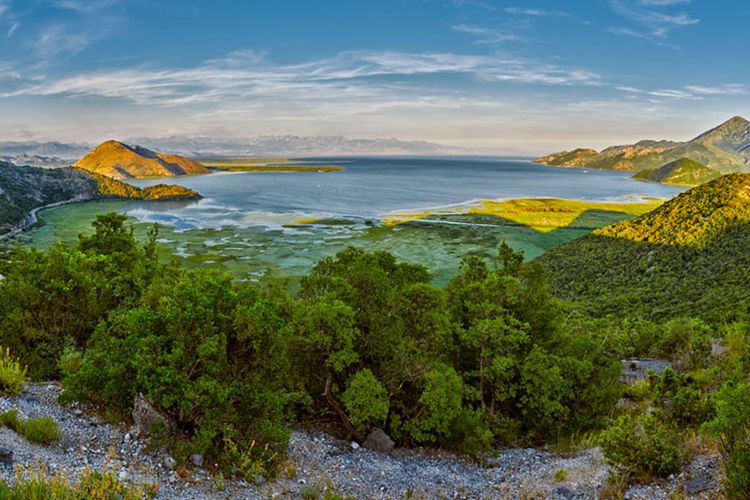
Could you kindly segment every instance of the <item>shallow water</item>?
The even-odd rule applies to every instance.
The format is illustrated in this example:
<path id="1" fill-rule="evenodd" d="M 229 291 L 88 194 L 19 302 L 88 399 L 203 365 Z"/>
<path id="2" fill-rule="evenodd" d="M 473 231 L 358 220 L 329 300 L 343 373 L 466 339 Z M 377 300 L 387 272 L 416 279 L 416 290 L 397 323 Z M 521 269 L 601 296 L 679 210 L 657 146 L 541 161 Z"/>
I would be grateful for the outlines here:
<path id="1" fill-rule="evenodd" d="M 220 267 L 243 279 L 256 280 L 262 276 L 297 275 L 305 273 L 320 258 L 331 255 L 352 244 L 370 249 L 388 250 L 402 258 L 427 264 L 439 281 L 446 281 L 456 268 L 461 257 L 469 253 L 490 255 L 499 241 L 506 240 L 532 258 L 551 247 L 585 233 L 594 228 L 623 218 L 622 214 L 602 213 L 586 215 L 573 226 L 544 234 L 499 218 L 455 215 L 436 218 L 453 224 L 417 222 L 393 228 L 379 227 L 378 221 L 386 214 L 445 207 L 468 206 L 480 199 L 505 199 L 527 197 L 552 197 L 591 200 L 617 200 L 650 197 L 668 198 L 681 191 L 677 188 L 631 180 L 627 173 L 545 167 L 517 158 L 443 158 L 439 159 L 389 158 L 322 158 L 320 163 L 344 165 L 343 172 L 224 173 L 167 180 L 196 190 L 206 198 L 197 202 L 97 202 L 60 207 L 40 213 L 47 225 L 24 234 L 24 241 L 43 248 L 59 240 L 74 242 L 78 234 L 90 232 L 89 224 L 97 214 L 116 211 L 129 215 L 141 235 L 151 223 L 159 223 L 165 253 L 185 258 L 186 265 Z M 354 223 L 285 227 L 301 219 L 343 219 Z M 138 186 L 152 185 L 165 180 L 133 181 Z"/>

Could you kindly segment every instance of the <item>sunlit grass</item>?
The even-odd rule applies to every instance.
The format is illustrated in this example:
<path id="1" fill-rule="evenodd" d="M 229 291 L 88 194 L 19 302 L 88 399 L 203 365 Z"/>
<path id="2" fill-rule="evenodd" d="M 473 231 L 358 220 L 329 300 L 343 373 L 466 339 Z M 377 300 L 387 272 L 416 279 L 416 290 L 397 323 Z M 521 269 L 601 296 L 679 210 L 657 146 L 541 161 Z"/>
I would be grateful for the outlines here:
<path id="1" fill-rule="evenodd" d="M 237 158 L 210 160 L 205 160 L 201 163 L 209 167 L 224 171 L 243 172 L 330 172 L 343 171 L 344 167 L 337 165 L 318 165 L 308 162 L 283 158 L 260 158 L 251 157 L 247 158 Z"/>
<path id="2" fill-rule="evenodd" d="M 532 198 L 501 201 L 482 200 L 476 207 L 429 211 L 407 214 L 386 214 L 385 223 L 389 225 L 396 225 L 415 220 L 424 219 L 434 215 L 466 213 L 476 215 L 489 215 L 509 220 L 528 227 L 540 232 L 546 232 L 569 226 L 585 212 L 595 210 L 621 213 L 633 216 L 641 215 L 654 209 L 661 205 L 665 200 L 651 198 L 630 202 L 597 202 L 548 198 Z"/>

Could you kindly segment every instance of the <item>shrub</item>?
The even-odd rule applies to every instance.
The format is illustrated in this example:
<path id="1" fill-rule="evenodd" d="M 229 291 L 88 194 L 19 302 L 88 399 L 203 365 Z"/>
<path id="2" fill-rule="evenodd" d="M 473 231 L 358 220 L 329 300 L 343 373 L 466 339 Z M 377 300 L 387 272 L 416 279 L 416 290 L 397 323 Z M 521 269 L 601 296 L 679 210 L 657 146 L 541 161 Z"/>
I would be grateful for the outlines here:
<path id="1" fill-rule="evenodd" d="M 624 477 L 638 481 L 648 481 L 656 477 L 665 477 L 674 472 L 678 466 L 679 451 L 674 433 L 666 427 L 654 416 L 641 416 L 636 419 L 626 415 L 619 417 L 617 421 L 600 435 L 600 442 L 606 461 L 613 466 L 616 472 Z"/>
<path id="2" fill-rule="evenodd" d="M 750 382 L 736 384 L 728 383 L 715 395 L 716 415 L 713 419 L 702 426 L 701 430 L 719 440 L 722 454 L 725 477 L 725 490 L 728 498 L 746 498 L 750 492 L 750 421 L 748 417 L 750 413 Z"/>
<path id="3" fill-rule="evenodd" d="M 657 404 L 663 407 L 664 417 L 672 423 L 683 426 L 698 426 L 711 416 L 712 407 L 708 397 L 703 394 L 694 377 L 690 374 L 680 375 L 668 367 L 661 375 L 656 386 L 655 399 Z"/>
<path id="4" fill-rule="evenodd" d="M 23 421 L 20 426 L 20 433 L 31 442 L 41 444 L 49 444 L 58 440 L 63 436 L 60 428 L 56 421 L 51 417 L 45 416 L 46 417 L 32 418 Z"/>
<path id="5" fill-rule="evenodd" d="M 134 485 L 128 485 L 118 480 L 113 473 L 94 471 L 87 468 L 72 479 L 62 472 L 51 474 L 44 468 L 23 464 L 17 468 L 15 484 L 11 485 L 0 479 L 0 498 L 9 500 L 50 499 L 91 500 L 137 500 L 155 497 L 158 492 L 158 486 L 153 484 Z"/>
<path id="6" fill-rule="evenodd" d="M 35 418 L 31 418 L 24 420 L 18 419 L 18 408 L 13 408 L 0 414 L 0 425 L 7 427 L 21 434 L 31 442 L 41 444 L 49 444 L 60 439 L 63 436 L 59 426 L 55 420 L 48 416 Z"/>
<path id="7" fill-rule="evenodd" d="M 382 425 L 388 415 L 389 404 L 386 390 L 369 369 L 363 369 L 353 376 L 346 391 L 342 395 L 342 399 L 345 405 L 353 425 L 363 431 L 375 425 Z"/>
<path id="8" fill-rule="evenodd" d="M 0 425 L 7 427 L 15 431 L 20 431 L 20 421 L 18 417 L 18 408 L 12 408 L 0 414 Z"/>
<path id="9" fill-rule="evenodd" d="M 197 452 L 218 463 L 227 473 L 245 475 L 250 471 L 265 468 L 265 477 L 273 476 L 288 441 L 289 432 L 283 424 L 285 406 L 293 397 L 287 390 L 289 369 L 286 354 L 286 326 L 281 305 L 263 297 L 258 290 L 235 283 L 227 276 L 215 272 L 174 270 L 155 279 L 136 306 L 115 312 L 98 327 L 82 359 L 80 368 L 63 379 L 63 400 L 78 399 L 102 403 L 111 411 L 123 417 L 131 411 L 135 395 L 141 393 L 173 421 L 177 434 L 183 436 L 175 453 L 177 460 L 185 460 Z"/>
<path id="10" fill-rule="evenodd" d="M 12 357 L 8 348 L 4 349 L 0 348 L 0 393 L 5 395 L 16 394 L 20 393 L 26 381 L 27 368 L 21 365 L 18 359 Z"/>

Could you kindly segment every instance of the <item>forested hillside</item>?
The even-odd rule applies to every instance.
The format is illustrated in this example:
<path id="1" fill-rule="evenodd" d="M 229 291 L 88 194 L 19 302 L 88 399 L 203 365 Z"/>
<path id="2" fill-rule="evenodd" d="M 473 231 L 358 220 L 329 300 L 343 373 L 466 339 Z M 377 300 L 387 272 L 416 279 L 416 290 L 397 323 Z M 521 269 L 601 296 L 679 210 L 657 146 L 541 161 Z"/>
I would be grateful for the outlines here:
<path id="1" fill-rule="evenodd" d="M 679 195 L 653 211 L 631 220 L 602 228 L 589 235 L 549 251 L 539 259 L 549 270 L 552 287 L 558 297 L 577 303 L 593 314 L 612 314 L 663 319 L 681 315 L 692 315 L 717 321 L 745 317 L 750 299 L 750 289 L 745 285 L 750 277 L 750 202 L 750 174 L 730 174 Z"/>

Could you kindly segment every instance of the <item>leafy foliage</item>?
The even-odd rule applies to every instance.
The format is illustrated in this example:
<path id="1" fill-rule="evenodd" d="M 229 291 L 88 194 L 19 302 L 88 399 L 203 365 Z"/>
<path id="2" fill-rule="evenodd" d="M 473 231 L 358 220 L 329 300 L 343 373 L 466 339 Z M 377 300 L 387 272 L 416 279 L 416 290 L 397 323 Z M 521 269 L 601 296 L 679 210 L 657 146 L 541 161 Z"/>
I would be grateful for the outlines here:
<path id="1" fill-rule="evenodd" d="M 13 408 L 0 414 L 0 425 L 7 427 L 19 433 L 31 442 L 46 445 L 59 440 L 62 436 L 62 432 L 58 424 L 52 417 L 46 416 L 21 420 L 18 415 L 18 408 Z"/>
<path id="2" fill-rule="evenodd" d="M 665 477 L 675 471 L 678 465 L 679 449 L 676 443 L 676 435 L 666 427 L 654 416 L 642 417 L 635 419 L 628 416 L 621 416 L 614 425 L 602 433 L 600 441 L 605 458 L 619 473 L 631 478 L 641 481 L 647 481 L 655 477 Z"/>
<path id="3" fill-rule="evenodd" d="M 40 500 L 44 499 L 59 500 L 137 500 L 155 497 L 158 491 L 158 487 L 154 485 L 139 485 L 135 486 L 127 485 L 117 479 L 113 473 L 109 472 L 102 473 L 86 468 L 72 480 L 66 477 L 62 471 L 51 474 L 43 468 L 25 465 L 17 470 L 15 482 L 11 485 L 4 481 L 0 481 L 0 498 L 11 500 Z"/>
<path id="4" fill-rule="evenodd" d="M 612 315 L 664 321 L 678 317 L 699 317 L 713 323 L 729 322 L 747 317 L 750 289 L 745 285 L 750 277 L 750 254 L 745 245 L 750 235 L 750 209 L 745 197 L 750 190 L 750 174 L 732 174 L 703 185 L 677 197 L 652 212 L 631 221 L 618 223 L 550 251 L 538 259 L 550 272 L 552 287 L 558 297 L 574 302 L 594 316 Z"/>
<path id="5" fill-rule="evenodd" d="M 724 457 L 725 487 L 728 498 L 746 498 L 750 491 L 750 421 L 748 417 L 750 413 L 750 383 L 728 383 L 715 395 L 716 407 L 716 417 L 702 427 L 705 432 L 719 439 Z"/>
<path id="6" fill-rule="evenodd" d="M 21 365 L 19 361 L 11 356 L 9 348 L 4 349 L 0 348 L 0 394 L 8 395 L 20 393 L 26 381 L 27 368 Z"/>

